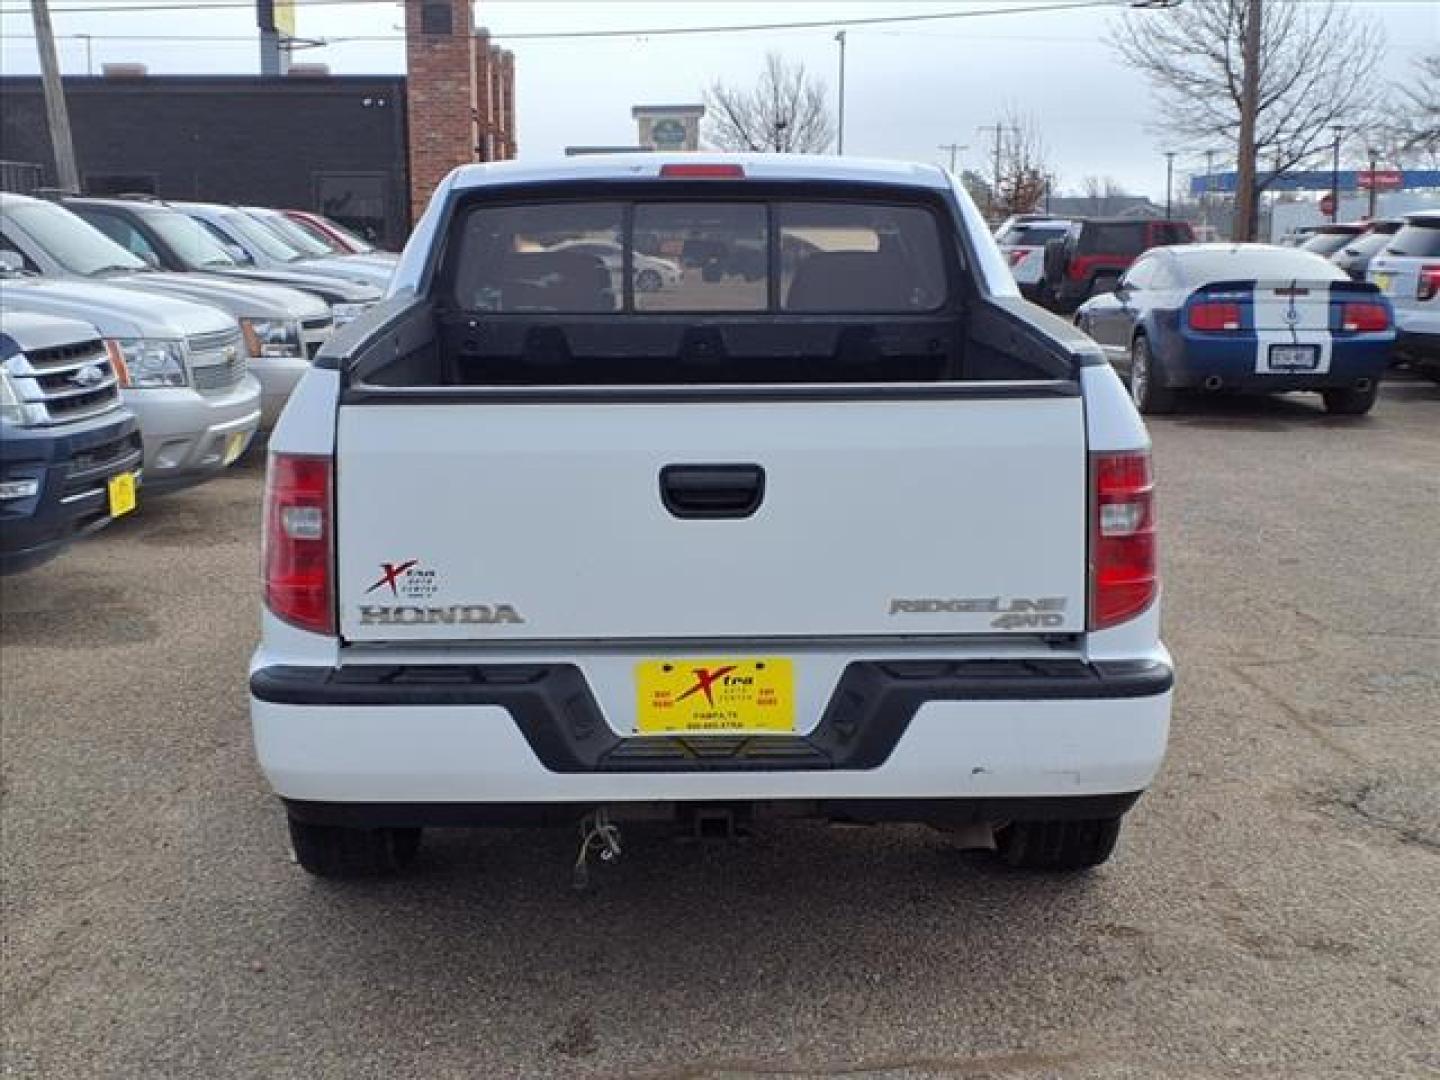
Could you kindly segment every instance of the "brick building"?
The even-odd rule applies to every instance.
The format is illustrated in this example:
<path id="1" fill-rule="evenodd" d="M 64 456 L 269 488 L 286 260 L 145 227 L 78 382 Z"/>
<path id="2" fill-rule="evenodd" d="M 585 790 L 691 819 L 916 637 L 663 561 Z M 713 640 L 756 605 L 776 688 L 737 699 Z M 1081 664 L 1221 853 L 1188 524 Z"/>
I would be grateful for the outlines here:
<path id="1" fill-rule="evenodd" d="M 410 199 L 413 216 L 419 215 L 435 186 L 451 168 L 466 162 L 504 160 L 516 156 L 513 54 L 493 45 L 487 30 L 474 28 L 472 0 L 406 0 L 407 95 L 409 119 Z"/>
<path id="2" fill-rule="evenodd" d="M 516 152 L 513 55 L 495 46 L 486 31 L 473 29 L 472 0 L 406 0 L 406 76 L 331 76 L 322 68 L 296 65 L 287 76 L 216 75 L 152 76 L 134 64 L 101 76 L 64 78 L 82 188 L 88 194 L 141 192 L 169 198 L 312 209 L 329 214 L 388 247 L 399 247 L 440 179 L 457 164 L 512 158 Z M 0 147 L 7 162 L 24 165 L 0 172 L 0 183 L 17 187 L 54 186 L 56 178 L 39 78 L 0 75 Z"/>

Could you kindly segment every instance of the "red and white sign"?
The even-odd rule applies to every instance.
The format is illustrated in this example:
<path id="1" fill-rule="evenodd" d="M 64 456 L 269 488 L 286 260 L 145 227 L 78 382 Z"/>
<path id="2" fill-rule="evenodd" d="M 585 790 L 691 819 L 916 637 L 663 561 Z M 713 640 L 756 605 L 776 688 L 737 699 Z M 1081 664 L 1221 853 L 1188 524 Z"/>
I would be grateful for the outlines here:
<path id="1" fill-rule="evenodd" d="M 1390 191 L 1399 190 L 1403 187 L 1404 179 L 1402 170 L 1375 170 L 1373 171 L 1359 171 L 1357 175 L 1357 184 L 1360 189 L 1365 190 Z"/>

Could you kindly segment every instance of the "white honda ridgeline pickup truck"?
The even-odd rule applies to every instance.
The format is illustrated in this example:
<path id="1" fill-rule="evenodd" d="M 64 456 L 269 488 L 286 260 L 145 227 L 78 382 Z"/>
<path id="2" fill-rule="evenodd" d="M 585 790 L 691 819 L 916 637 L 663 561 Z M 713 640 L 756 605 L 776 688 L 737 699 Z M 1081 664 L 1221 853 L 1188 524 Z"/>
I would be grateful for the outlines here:
<path id="1" fill-rule="evenodd" d="M 579 868 L 591 849 L 613 857 L 623 820 L 669 818 L 700 836 L 726 836 L 762 815 L 864 822 L 926 822 L 968 834 L 1015 866 L 1068 871 L 1106 860 L 1125 814 L 1156 774 L 1166 743 L 1174 674 L 1161 640 L 1149 438 L 1123 387 L 1090 338 L 1021 299 L 983 220 L 953 177 L 934 167 L 811 157 L 648 154 L 461 167 L 443 181 L 406 248 L 388 301 L 336 335 L 301 382 L 270 441 L 265 513 L 263 641 L 250 669 L 254 737 L 263 771 L 284 803 L 299 864 L 322 876 L 394 872 L 413 860 L 423 827 L 580 824 Z M 642 256 L 677 268 L 658 288 L 636 286 Z"/>

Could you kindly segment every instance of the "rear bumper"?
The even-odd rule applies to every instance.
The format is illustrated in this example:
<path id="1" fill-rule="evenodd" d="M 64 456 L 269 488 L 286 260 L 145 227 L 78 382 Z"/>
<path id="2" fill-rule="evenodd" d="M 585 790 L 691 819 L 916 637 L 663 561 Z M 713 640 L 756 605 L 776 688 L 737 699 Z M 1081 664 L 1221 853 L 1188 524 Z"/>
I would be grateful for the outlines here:
<path id="1" fill-rule="evenodd" d="M 1394 344 L 1393 334 L 1385 333 L 1367 337 L 1337 338 L 1333 342 L 1328 371 L 1321 373 L 1257 373 L 1257 350 L 1266 346 L 1253 340 L 1232 342 L 1185 335 L 1163 356 L 1167 386 L 1178 389 L 1197 389 L 1218 378 L 1221 388 L 1258 392 L 1277 392 L 1355 387 L 1364 381 L 1374 382 L 1384 375 L 1389 365 Z"/>
<path id="2" fill-rule="evenodd" d="M 804 736 L 622 737 L 606 722 L 579 668 L 569 664 L 342 668 L 261 667 L 252 674 L 252 719 L 259 762 L 276 791 L 286 799 L 305 803 L 550 804 L 808 800 L 988 800 L 1131 795 L 1146 788 L 1162 760 L 1168 732 L 1173 674 L 1168 664 L 1004 661 L 850 662 L 815 727 Z"/>
<path id="3" fill-rule="evenodd" d="M 1432 364 L 1440 364 L 1440 327 L 1433 330 L 1411 331 L 1401 329 L 1396 340 L 1396 352 L 1406 357 L 1426 361 Z"/>

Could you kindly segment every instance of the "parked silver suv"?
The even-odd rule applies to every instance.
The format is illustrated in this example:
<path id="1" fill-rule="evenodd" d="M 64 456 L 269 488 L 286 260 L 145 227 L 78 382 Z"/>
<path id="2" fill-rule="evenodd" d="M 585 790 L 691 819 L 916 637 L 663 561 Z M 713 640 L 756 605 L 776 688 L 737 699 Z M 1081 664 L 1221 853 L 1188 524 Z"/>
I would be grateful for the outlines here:
<path id="1" fill-rule="evenodd" d="M 122 379 L 123 399 L 138 420 L 144 445 L 144 485 L 147 492 L 176 488 L 206 480 L 244 454 L 260 423 L 260 385 L 249 373 L 241 329 L 235 320 L 216 308 L 169 296 L 115 286 L 74 281 L 45 281 L 34 276 L 9 276 L 4 280 L 0 300 L 5 310 L 77 318 L 96 326 L 105 340 L 109 358 Z M 16 255 L 0 251 L 0 266 L 15 269 Z"/>
<path id="2" fill-rule="evenodd" d="M 209 274 L 158 271 L 73 212 L 57 204 L 10 194 L 0 195 L 0 243 L 22 257 L 24 267 L 47 277 L 96 281 L 192 300 L 219 308 L 238 319 L 252 370 L 262 390 L 262 429 L 272 428 L 290 393 L 333 328 L 330 309 L 320 298 L 299 290 L 266 283 L 244 282 Z"/>

